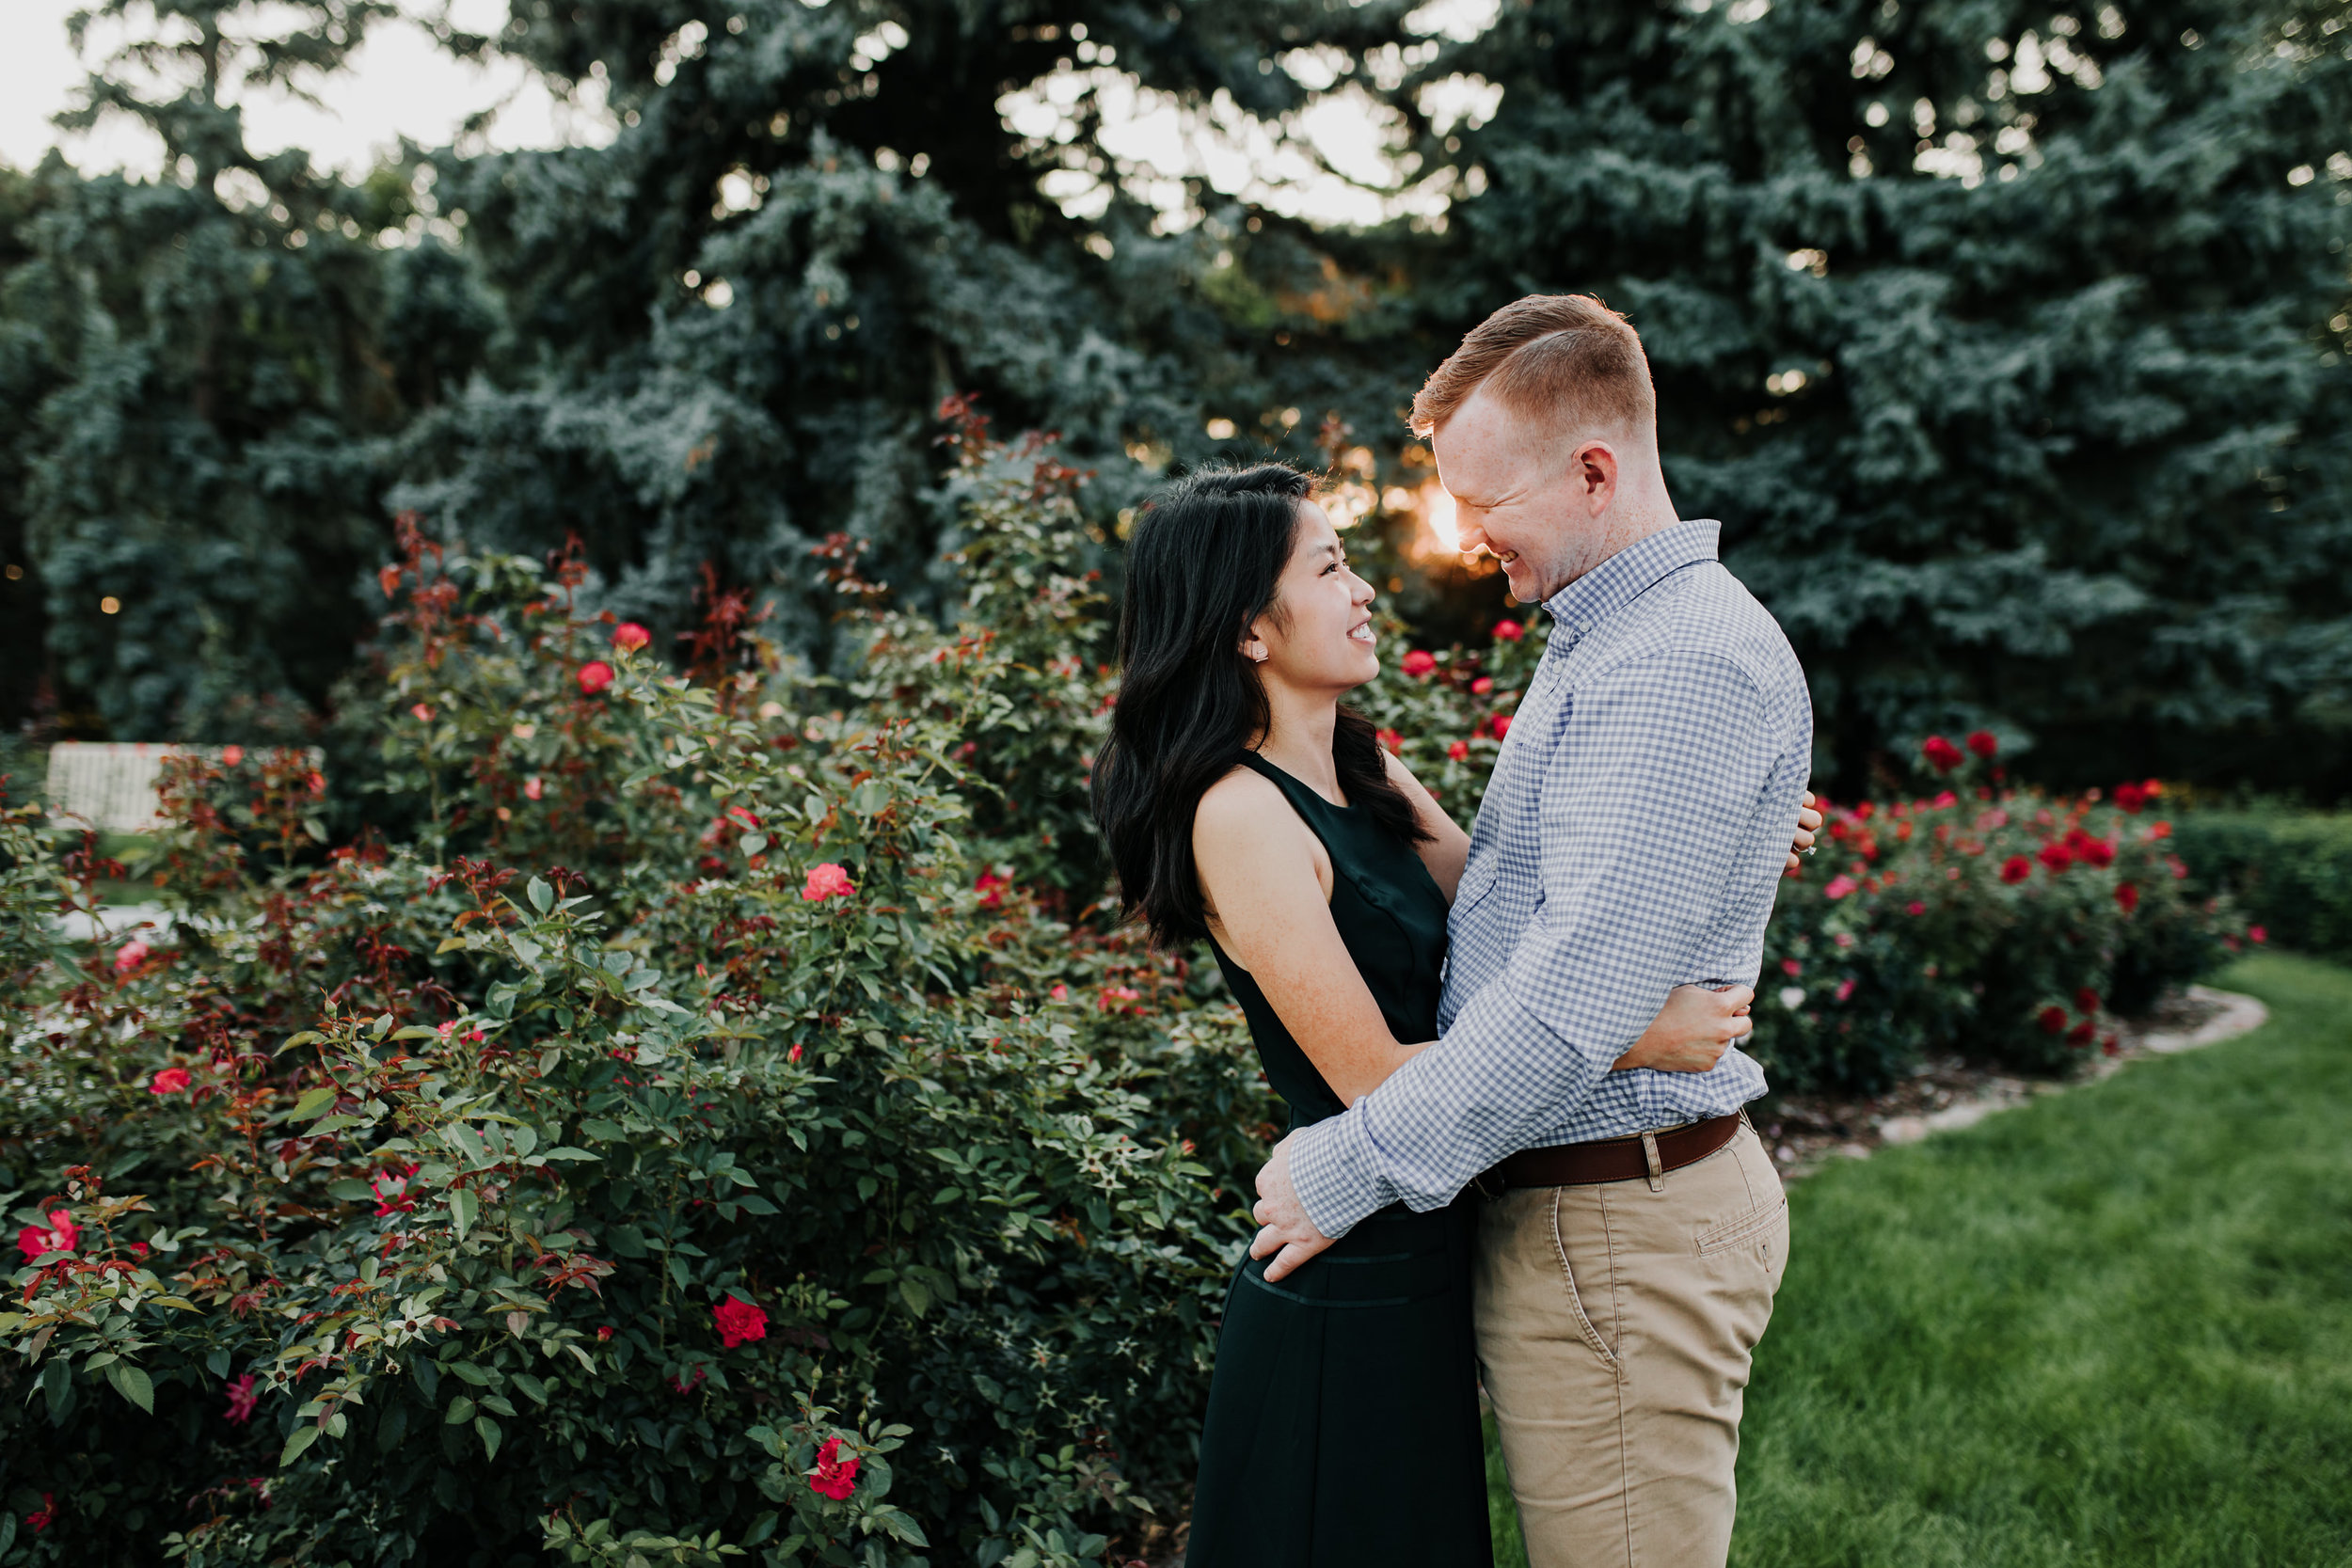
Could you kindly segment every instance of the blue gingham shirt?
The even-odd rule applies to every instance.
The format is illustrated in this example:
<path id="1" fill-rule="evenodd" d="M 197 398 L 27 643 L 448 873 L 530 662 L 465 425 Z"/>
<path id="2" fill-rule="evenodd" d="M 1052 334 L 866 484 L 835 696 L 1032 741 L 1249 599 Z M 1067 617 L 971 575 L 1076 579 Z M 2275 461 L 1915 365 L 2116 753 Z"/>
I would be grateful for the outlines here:
<path id="1" fill-rule="evenodd" d="M 1554 625 L 1546 653 L 1522 698 L 1481 807 L 1450 922 L 1450 955 L 1439 1021 L 1442 1037 L 1345 1113 L 1295 1134 L 1290 1170 L 1308 1216 L 1333 1239 L 1391 1201 L 1422 1212 L 1446 1205 L 1478 1174 L 1518 1150 L 1639 1133 L 1732 1112 L 1766 1090 L 1760 1066 L 1734 1048 L 1707 1074 L 1610 1070 L 1680 983 L 1756 984 L 1763 941 L 1811 765 L 1812 712 L 1803 672 L 1777 623 L 1718 561 L 1719 524 L 1688 519 L 1629 546 L 1545 602 Z"/>

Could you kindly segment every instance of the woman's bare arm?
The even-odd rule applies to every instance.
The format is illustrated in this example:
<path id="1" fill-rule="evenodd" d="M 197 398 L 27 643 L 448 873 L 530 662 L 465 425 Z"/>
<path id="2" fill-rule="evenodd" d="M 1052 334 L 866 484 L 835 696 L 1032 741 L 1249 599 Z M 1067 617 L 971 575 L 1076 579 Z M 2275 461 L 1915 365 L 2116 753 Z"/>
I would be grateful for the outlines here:
<path id="1" fill-rule="evenodd" d="M 1286 1028 L 1344 1104 L 1369 1093 L 1405 1062 L 1436 1041 L 1396 1041 L 1329 915 L 1331 875 L 1327 854 L 1272 784 L 1253 772 L 1240 769 L 1208 790 L 1196 816 L 1193 838 L 1196 863 L 1218 943 L 1254 979 Z M 1749 1032 L 1750 990 L 1677 989 L 1643 1037 L 1614 1066 L 1677 1071 L 1709 1071 L 1727 1045 Z"/>
<path id="2" fill-rule="evenodd" d="M 1329 906 L 1331 871 L 1327 852 L 1272 784 L 1250 770 L 1237 769 L 1205 792 L 1195 816 L 1193 842 L 1196 865 L 1218 942 L 1255 980 L 1278 1016 L 1343 1104 L 1368 1093 L 1430 1041 L 1404 1045 L 1394 1039 L 1332 920 Z"/>

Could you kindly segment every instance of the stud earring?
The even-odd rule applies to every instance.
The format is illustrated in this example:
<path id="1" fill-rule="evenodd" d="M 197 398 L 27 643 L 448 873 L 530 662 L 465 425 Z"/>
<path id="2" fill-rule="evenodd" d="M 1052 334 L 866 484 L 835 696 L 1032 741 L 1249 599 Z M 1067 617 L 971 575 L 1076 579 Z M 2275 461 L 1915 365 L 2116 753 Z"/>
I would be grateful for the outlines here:
<path id="1" fill-rule="evenodd" d="M 1248 646 L 1248 654 L 1253 662 L 1264 662 L 1268 657 L 1268 652 L 1263 641 L 1253 641 Z"/>

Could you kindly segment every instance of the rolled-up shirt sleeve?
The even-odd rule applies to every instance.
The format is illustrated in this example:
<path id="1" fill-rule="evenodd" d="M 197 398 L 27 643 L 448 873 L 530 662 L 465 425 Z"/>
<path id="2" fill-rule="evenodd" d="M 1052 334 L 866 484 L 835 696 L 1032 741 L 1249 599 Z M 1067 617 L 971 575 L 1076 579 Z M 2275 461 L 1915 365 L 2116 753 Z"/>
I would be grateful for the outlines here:
<path id="1" fill-rule="evenodd" d="M 1711 931 L 1729 889 L 1761 875 L 1771 889 L 1788 841 L 1759 820 L 1779 815 L 1782 793 L 1793 823 L 1795 791 L 1780 787 L 1766 696 L 1735 661 L 1707 650 L 1666 650 L 1629 659 L 1576 689 L 1551 736 L 1524 737 L 1550 749 L 1541 767 L 1540 904 L 1504 969 L 1464 1006 L 1438 1045 L 1417 1056 L 1343 1115 L 1299 1131 L 1290 1146 L 1291 1177 L 1308 1214 L 1326 1236 L 1342 1236 L 1365 1215 L 1399 1199 L 1416 1212 L 1443 1207 L 1481 1172 L 1531 1143 L 1593 1093 L 1614 1061 L 1639 1038 L 1677 984 L 1754 982 L 1754 974 L 1707 974 Z"/>

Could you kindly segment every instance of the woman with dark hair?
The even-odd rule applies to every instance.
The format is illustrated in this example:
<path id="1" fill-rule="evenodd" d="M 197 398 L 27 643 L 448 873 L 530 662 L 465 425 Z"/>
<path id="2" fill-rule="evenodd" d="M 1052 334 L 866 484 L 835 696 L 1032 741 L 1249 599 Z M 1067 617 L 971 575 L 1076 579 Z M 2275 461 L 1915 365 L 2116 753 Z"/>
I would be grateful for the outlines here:
<path id="1" fill-rule="evenodd" d="M 1206 937 L 1247 1017 L 1269 1083 L 1289 1105 L 1294 1129 L 1338 1114 L 1436 1038 L 1449 908 L 1470 840 L 1342 698 L 1378 674 L 1367 583 L 1349 571 L 1340 536 L 1312 497 L 1310 475 L 1272 464 L 1197 473 L 1177 483 L 1142 515 L 1129 546 L 1114 730 L 1096 765 L 1094 807 L 1119 868 L 1126 905 L 1165 946 Z M 1483 1568 L 1491 1563 L 1474 1362 L 1470 1265 L 1474 1196 L 1434 1212 L 1378 1212 L 1278 1285 L 1259 1259 L 1245 1259 L 1229 1288 L 1201 1449 L 1187 1568 Z M 1704 1071 L 1744 1032 L 1752 991 L 1680 988 L 1617 1068 Z"/>

